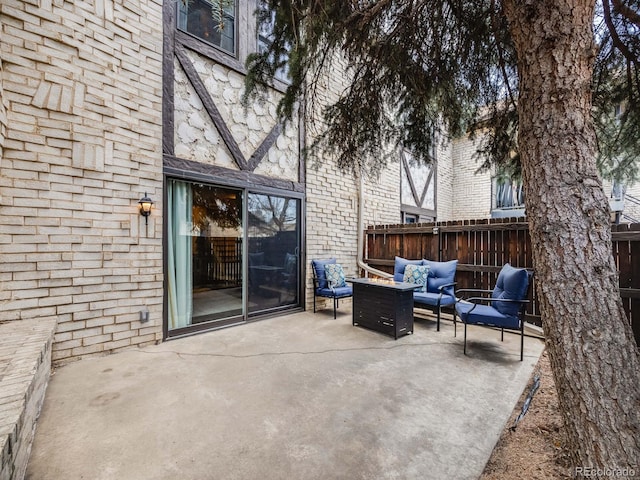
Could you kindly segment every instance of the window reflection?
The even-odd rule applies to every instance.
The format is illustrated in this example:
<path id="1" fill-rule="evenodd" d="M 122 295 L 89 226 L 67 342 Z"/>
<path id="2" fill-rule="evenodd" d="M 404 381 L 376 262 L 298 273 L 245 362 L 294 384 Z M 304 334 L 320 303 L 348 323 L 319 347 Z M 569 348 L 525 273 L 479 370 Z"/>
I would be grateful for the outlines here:
<path id="1" fill-rule="evenodd" d="M 298 303 L 299 261 L 299 231 L 298 224 L 300 200 L 270 195 L 258 194 L 248 194 L 248 220 L 249 312 L 253 312 Z"/>
<path id="2" fill-rule="evenodd" d="M 199 323 L 225 319 L 243 315 L 242 288 L 242 195 L 240 191 L 172 180 L 168 186 L 168 289 L 169 329 L 181 328 Z"/>
<path id="3" fill-rule="evenodd" d="M 179 0 L 178 28 L 195 36 L 230 53 L 235 53 L 235 3 L 231 1 L 231 5 L 224 8 L 221 14 L 221 19 L 214 17 L 212 3 L 202 0 Z"/>

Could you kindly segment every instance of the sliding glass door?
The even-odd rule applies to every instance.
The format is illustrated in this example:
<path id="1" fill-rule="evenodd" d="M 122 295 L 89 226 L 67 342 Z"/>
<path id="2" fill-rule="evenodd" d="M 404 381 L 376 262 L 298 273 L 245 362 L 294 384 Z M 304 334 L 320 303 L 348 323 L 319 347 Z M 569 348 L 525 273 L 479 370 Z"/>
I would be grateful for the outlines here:
<path id="1" fill-rule="evenodd" d="M 241 189 L 167 179 L 167 328 L 169 335 L 195 329 L 206 329 L 244 321 L 251 317 L 300 305 L 300 199 L 248 191 Z"/>
<path id="2" fill-rule="evenodd" d="M 242 191 L 214 186 L 170 180 L 168 184 L 168 218 L 167 266 L 168 314 L 169 330 L 181 328 L 206 322 L 226 321 L 236 318 L 241 320 L 244 312 L 242 290 L 242 249 L 243 243 L 242 212 L 243 208 Z"/>
<path id="3" fill-rule="evenodd" d="M 248 198 L 248 309 L 250 314 L 281 307 L 298 304 L 299 287 L 300 217 L 300 200 L 280 196 L 255 193 L 249 193 Z"/>

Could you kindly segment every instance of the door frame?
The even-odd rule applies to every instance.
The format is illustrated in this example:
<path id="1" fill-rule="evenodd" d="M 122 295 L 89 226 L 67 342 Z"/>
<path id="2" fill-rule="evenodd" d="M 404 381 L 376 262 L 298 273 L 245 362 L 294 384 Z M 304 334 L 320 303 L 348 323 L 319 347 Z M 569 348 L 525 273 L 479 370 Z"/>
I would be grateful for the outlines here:
<path id="1" fill-rule="evenodd" d="M 213 322 L 206 322 L 172 330 L 168 329 L 168 296 L 167 287 L 163 288 L 163 340 L 179 338 L 199 333 L 257 321 L 281 315 L 303 311 L 305 306 L 305 275 L 306 253 L 305 249 L 306 241 L 306 197 L 304 192 L 266 186 L 253 183 L 203 174 L 186 172 L 182 170 L 176 171 L 165 167 L 163 182 L 163 271 L 164 285 L 168 285 L 168 253 L 167 249 L 168 232 L 167 211 L 168 205 L 167 184 L 168 180 L 177 180 L 192 183 L 203 183 L 216 187 L 237 189 L 242 191 L 242 258 L 242 268 L 243 276 L 242 283 L 243 311 L 241 315 Z M 277 307 L 261 312 L 255 312 L 250 315 L 248 311 L 248 294 L 247 290 L 248 270 L 248 244 L 247 240 L 248 230 L 248 209 L 247 200 L 250 193 L 271 195 L 291 198 L 300 201 L 298 220 L 299 259 L 297 268 L 298 278 L 297 305 L 289 305 Z"/>

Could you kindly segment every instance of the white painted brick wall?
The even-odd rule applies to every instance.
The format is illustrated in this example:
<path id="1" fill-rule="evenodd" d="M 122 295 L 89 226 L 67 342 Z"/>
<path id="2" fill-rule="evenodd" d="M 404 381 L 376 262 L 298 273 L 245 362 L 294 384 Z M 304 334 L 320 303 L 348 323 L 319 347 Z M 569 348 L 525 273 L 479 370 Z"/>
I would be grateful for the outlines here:
<path id="1" fill-rule="evenodd" d="M 3 79 L 0 124 L 1 157 L 0 176 L 0 321 L 36 318 L 58 320 L 58 334 L 53 349 L 53 361 L 156 342 L 162 336 L 162 116 L 162 2 L 158 0 L 133 0 L 125 4 L 111 0 L 26 2 L 21 0 L 3 0 L 0 10 Z M 146 191 L 156 203 L 147 228 L 137 210 L 137 202 Z M 140 324 L 137 314 L 144 306 L 150 310 L 150 323 Z M 114 338 L 122 328 L 131 334 L 126 338 Z"/>
<path id="2" fill-rule="evenodd" d="M 308 263 L 307 268 L 307 309 L 312 309 L 313 295 L 312 272 L 310 262 L 314 259 L 335 257 L 343 266 L 347 274 L 357 273 L 358 200 L 359 182 L 349 174 L 340 172 L 333 158 L 320 154 L 322 158 L 309 158 L 307 162 L 307 226 L 306 247 Z M 400 222 L 400 172 L 399 155 L 394 155 L 395 160 L 391 162 L 378 178 L 365 178 L 363 183 L 364 199 L 364 225 L 385 224 L 394 224 Z M 307 122 L 307 144 L 311 143 L 315 135 L 319 133 L 321 107 L 337 100 L 337 92 L 342 92 L 347 85 L 348 79 L 344 62 L 336 59 L 322 81 L 314 111 L 308 113 L 319 125 Z"/>
<path id="3" fill-rule="evenodd" d="M 436 209 L 437 221 L 446 221 L 454 219 L 453 212 L 454 198 L 453 193 L 454 183 L 454 167 L 452 157 L 452 143 L 439 140 L 437 144 L 437 154 L 436 152 L 437 164 L 436 197 Z"/>
<path id="4" fill-rule="evenodd" d="M 452 144 L 452 197 L 453 201 L 451 215 L 447 220 L 481 219 L 490 217 L 491 209 L 491 176 L 490 172 L 482 173 L 475 173 L 480 165 L 472 157 L 476 150 L 476 143 L 467 137 L 456 139 Z"/>

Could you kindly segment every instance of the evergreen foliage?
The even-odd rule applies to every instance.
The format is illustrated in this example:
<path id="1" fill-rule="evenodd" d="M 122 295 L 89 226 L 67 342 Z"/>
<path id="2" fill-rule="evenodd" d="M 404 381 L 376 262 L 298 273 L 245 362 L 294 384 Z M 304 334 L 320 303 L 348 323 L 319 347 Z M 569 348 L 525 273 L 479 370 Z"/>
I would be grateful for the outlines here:
<path id="1" fill-rule="evenodd" d="M 342 170 L 378 172 L 389 162 L 384 153 L 389 145 L 407 147 L 420 159 L 429 163 L 434 139 L 455 137 L 465 133 L 478 134 L 483 140 L 477 153 L 481 170 L 496 165 L 513 176 L 519 176 L 516 57 L 500 2 L 493 0 L 410 0 L 401 2 L 389 0 L 264 0 L 256 12 L 258 23 L 274 22 L 272 42 L 266 51 L 250 55 L 247 61 L 245 103 L 251 101 L 265 92 L 278 69 L 288 62 L 290 83 L 279 105 L 278 115 L 291 121 L 297 100 L 304 98 L 308 106 L 315 106 L 317 87 L 330 73 L 335 61 L 347 64 L 351 82 L 334 103 L 323 105 L 324 127 L 311 149 L 319 148 L 335 155 Z M 599 164 L 604 175 L 613 179 L 635 179 L 640 148 L 640 80 L 638 70 L 640 63 L 640 1 L 605 0 L 599 7 L 594 25 L 599 46 L 594 78 L 594 120 L 599 143 Z"/>

